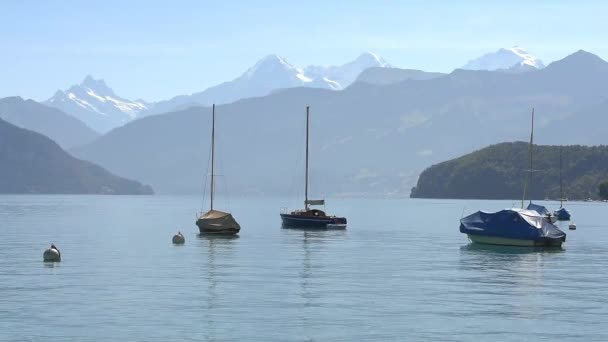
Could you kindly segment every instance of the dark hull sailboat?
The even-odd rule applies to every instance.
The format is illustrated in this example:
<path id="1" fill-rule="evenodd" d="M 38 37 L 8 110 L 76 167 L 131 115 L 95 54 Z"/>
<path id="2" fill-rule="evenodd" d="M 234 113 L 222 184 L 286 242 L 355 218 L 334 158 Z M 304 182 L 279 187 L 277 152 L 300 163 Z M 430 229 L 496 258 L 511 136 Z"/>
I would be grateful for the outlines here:
<path id="1" fill-rule="evenodd" d="M 283 228 L 323 229 L 345 229 L 347 222 L 346 218 L 327 215 L 324 210 L 312 209 L 310 205 L 325 205 L 325 200 L 308 200 L 308 177 L 309 147 L 309 108 L 307 105 L 306 110 L 306 155 L 305 178 L 305 204 L 304 209 L 296 210 L 280 214 Z"/>
<path id="2" fill-rule="evenodd" d="M 305 211 L 294 211 L 290 213 L 282 213 L 281 216 L 283 227 L 290 228 L 317 228 L 321 229 L 336 228 L 342 228 L 346 226 L 347 222 L 345 217 L 327 216 L 322 210 L 312 209 Z"/>
<path id="3" fill-rule="evenodd" d="M 210 198 L 210 210 L 200 214 L 196 222 L 197 225 L 201 234 L 233 235 L 239 234 L 240 226 L 231 213 L 215 210 L 214 209 L 214 158 L 215 136 L 215 105 L 212 106 L 212 138 L 211 161 L 211 175 Z"/>

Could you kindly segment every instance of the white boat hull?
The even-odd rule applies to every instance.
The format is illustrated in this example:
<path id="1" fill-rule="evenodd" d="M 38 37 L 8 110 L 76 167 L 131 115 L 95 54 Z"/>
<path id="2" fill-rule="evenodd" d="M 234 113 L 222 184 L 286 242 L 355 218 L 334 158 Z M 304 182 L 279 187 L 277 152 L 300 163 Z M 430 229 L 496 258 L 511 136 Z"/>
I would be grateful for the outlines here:
<path id="1" fill-rule="evenodd" d="M 560 247 L 563 241 L 559 240 L 543 241 L 528 240 L 522 239 L 517 239 L 497 237 L 478 235 L 467 234 L 468 238 L 475 243 L 495 245 L 512 246 L 530 247 L 551 246 Z"/>

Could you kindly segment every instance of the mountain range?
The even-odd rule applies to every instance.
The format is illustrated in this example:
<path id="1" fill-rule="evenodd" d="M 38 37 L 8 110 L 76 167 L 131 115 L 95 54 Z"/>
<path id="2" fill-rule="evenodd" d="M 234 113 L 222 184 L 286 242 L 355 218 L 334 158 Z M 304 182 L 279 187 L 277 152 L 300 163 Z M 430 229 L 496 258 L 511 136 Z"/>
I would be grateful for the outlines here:
<path id="1" fill-rule="evenodd" d="M 80 84 L 72 86 L 66 90 L 59 90 L 43 104 L 57 108 L 79 119 L 98 132 L 102 134 L 133 120 L 148 115 L 161 113 L 191 106 L 229 103 L 242 99 L 267 95 L 278 90 L 296 87 L 307 87 L 340 90 L 345 88 L 355 81 L 362 71 L 371 67 L 389 67 L 390 65 L 380 57 L 369 52 L 361 55 L 353 61 L 340 66 L 310 66 L 303 69 L 290 64 L 286 59 L 277 55 L 269 55 L 261 59 L 236 79 L 213 86 L 203 91 L 188 95 L 182 95 L 166 100 L 150 103 L 140 100 L 130 100 L 119 96 L 102 80 L 97 80 L 88 75 Z"/>
<path id="2" fill-rule="evenodd" d="M 99 133 L 103 133 L 138 118 L 152 114 L 163 113 L 198 105 L 224 104 L 247 98 L 263 96 L 284 89 L 298 87 L 306 87 L 336 90 L 343 90 L 357 80 L 363 72 L 369 69 L 375 69 L 376 81 L 386 77 L 393 82 L 400 79 L 416 79 L 415 72 L 424 73 L 416 70 L 408 72 L 408 76 L 394 68 L 381 57 L 371 52 L 366 52 L 350 62 L 337 66 L 310 66 L 302 68 L 293 65 L 284 58 L 277 55 L 268 55 L 260 60 L 234 80 L 225 82 L 196 93 L 177 96 L 170 99 L 149 103 L 142 100 L 130 100 L 117 95 L 104 81 L 88 76 L 79 84 L 57 92 L 43 103 L 61 110 L 79 119 Z M 485 55 L 468 63 L 462 68 L 473 70 L 503 70 L 519 72 L 542 68 L 542 62 L 518 46 L 507 49 L 501 49 L 494 53 Z M 426 78 L 438 73 L 426 73 Z M 390 69 L 383 73 L 380 69 Z"/>
<path id="3" fill-rule="evenodd" d="M 291 64 L 284 58 L 277 55 L 270 55 L 263 58 L 236 79 L 209 88 L 204 91 L 188 95 L 178 96 L 169 100 L 155 103 L 151 113 L 161 113 L 194 105 L 224 104 L 247 98 L 263 96 L 279 90 L 297 87 L 305 87 L 335 90 L 341 90 L 353 83 L 362 71 L 371 67 L 387 67 L 391 66 L 380 57 L 369 52 L 361 55 L 353 61 L 340 66 L 309 66 L 305 68 L 300 68 Z"/>
<path id="4" fill-rule="evenodd" d="M 608 142 L 604 134 L 589 136 L 577 132 L 597 131 L 596 122 L 602 122 L 608 98 L 605 91 L 608 85 L 608 63 L 588 52 L 579 51 L 544 68 L 521 73 L 507 73 L 499 71 L 456 70 L 446 75 L 426 75 L 424 79 L 406 78 L 396 82 L 356 82 L 340 92 L 321 88 L 297 87 L 273 92 L 267 96 L 244 99 L 216 107 L 216 133 L 221 172 L 238 194 L 282 194 L 301 187 L 297 180 L 303 179 L 304 124 L 304 108 L 311 105 L 311 178 L 312 192 L 340 195 L 369 194 L 407 196 L 420 171 L 430 165 L 500 141 L 526 139 L 529 134 L 529 113 L 534 106 L 537 113 L 537 142 L 544 144 L 579 143 L 602 144 Z M 208 160 L 210 124 L 210 107 L 191 107 L 169 113 L 147 117 L 129 123 L 108 133 L 90 144 L 70 150 L 78 156 L 103 165 L 113 172 L 144 181 L 161 193 L 199 193 Z"/>
<path id="5" fill-rule="evenodd" d="M 119 177 L 92 163 L 77 159 L 68 154 L 52 140 L 38 133 L 21 128 L 0 119 L 0 193 L 23 193 L 30 194 L 34 193 L 57 194 L 152 194 L 152 189 L 137 182 Z"/>

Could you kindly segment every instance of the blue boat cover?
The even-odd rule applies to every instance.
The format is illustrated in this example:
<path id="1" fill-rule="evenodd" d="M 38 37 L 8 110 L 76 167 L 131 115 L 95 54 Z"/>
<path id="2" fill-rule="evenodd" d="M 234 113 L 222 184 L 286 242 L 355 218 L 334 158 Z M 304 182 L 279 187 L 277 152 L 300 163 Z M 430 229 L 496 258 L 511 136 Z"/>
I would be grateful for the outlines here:
<path id="1" fill-rule="evenodd" d="M 520 209 L 506 209 L 498 212 L 487 212 L 479 211 L 461 219 L 460 232 L 466 234 L 487 236 L 538 241 L 543 240 L 548 238 L 555 239 L 565 238 L 566 234 L 552 224 L 544 217 L 535 211 Z"/>
<path id="2" fill-rule="evenodd" d="M 545 216 L 550 214 L 550 211 L 545 207 L 541 205 L 535 204 L 530 202 L 530 203 L 527 208 L 529 210 L 533 210 L 539 213 L 540 215 Z"/>
<path id="3" fill-rule="evenodd" d="M 565 208 L 562 207 L 554 212 L 554 214 L 558 219 L 563 220 L 569 220 L 571 216 L 570 212 Z"/>

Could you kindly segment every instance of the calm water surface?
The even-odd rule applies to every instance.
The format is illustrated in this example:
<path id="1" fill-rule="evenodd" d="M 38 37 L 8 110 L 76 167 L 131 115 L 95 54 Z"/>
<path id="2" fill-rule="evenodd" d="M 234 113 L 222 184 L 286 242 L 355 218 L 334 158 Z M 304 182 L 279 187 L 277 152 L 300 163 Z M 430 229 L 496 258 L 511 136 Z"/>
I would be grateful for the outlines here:
<path id="1" fill-rule="evenodd" d="M 328 200 L 329 210 L 349 217 L 348 230 L 316 232 L 280 229 L 279 208 L 294 203 L 279 199 L 232 199 L 230 207 L 242 227 L 240 237 L 232 239 L 198 237 L 194 219 L 201 202 L 199 197 L 45 196 L 0 196 L 0 341 L 36 341 L 44 339 L 90 341 L 222 341 L 300 341 L 431 340 L 454 341 L 608 341 L 608 244 L 607 203 L 567 203 L 579 230 L 568 232 L 567 242 L 561 250 L 475 247 L 457 229 L 464 208 L 465 213 L 478 209 L 497 210 L 513 205 L 507 201 L 373 200 Z M 42 253 L 51 241 L 61 249 L 63 260 L 60 264 L 43 264 Z M 170 237 L 179 228 L 187 238 L 185 246 L 172 246 Z M 559 204 L 544 203 L 554 210 Z"/>

